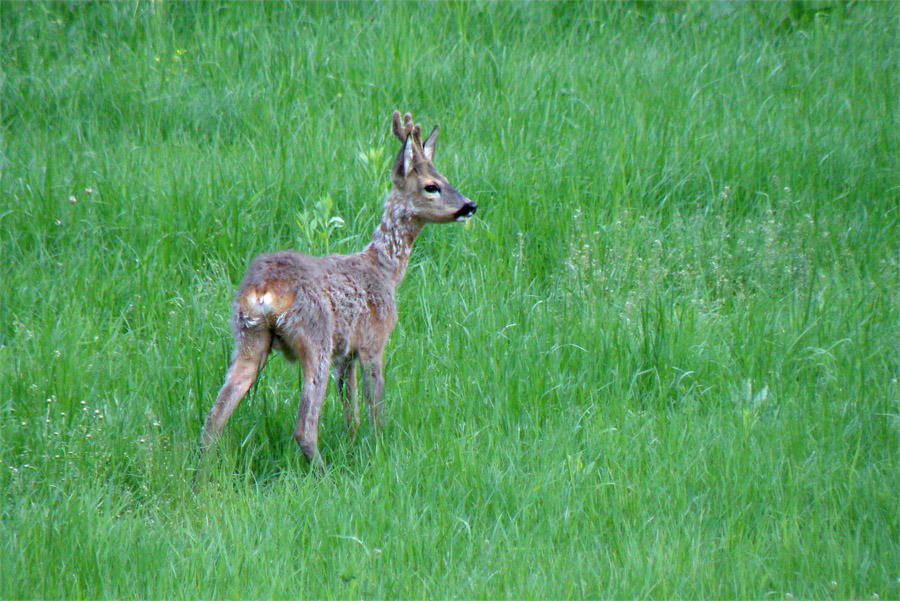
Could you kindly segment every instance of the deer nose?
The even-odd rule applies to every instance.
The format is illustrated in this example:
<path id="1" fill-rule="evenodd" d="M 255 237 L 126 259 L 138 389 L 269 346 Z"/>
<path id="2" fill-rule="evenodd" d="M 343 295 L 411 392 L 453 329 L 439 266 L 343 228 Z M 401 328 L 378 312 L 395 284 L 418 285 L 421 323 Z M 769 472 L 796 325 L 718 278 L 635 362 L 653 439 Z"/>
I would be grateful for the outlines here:
<path id="1" fill-rule="evenodd" d="M 455 213 L 454 218 L 457 221 L 463 221 L 471 217 L 475 213 L 477 209 L 477 205 L 469 200 L 465 205 Z"/>

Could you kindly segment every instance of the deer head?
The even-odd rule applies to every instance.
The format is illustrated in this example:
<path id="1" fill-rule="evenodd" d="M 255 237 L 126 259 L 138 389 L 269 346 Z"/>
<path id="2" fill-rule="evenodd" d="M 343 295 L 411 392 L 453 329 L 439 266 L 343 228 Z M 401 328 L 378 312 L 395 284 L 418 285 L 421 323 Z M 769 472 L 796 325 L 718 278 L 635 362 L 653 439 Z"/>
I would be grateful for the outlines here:
<path id="1" fill-rule="evenodd" d="M 395 136 L 403 143 L 391 172 L 391 176 L 397 200 L 404 208 L 405 217 L 424 223 L 444 223 L 454 221 L 465 221 L 475 213 L 477 205 L 453 188 L 445 177 L 440 174 L 432 164 L 438 135 L 437 125 L 423 143 L 421 137 L 421 125 L 413 123 L 411 114 L 407 113 L 402 120 L 399 111 L 394 111 L 392 119 L 392 129 Z"/>

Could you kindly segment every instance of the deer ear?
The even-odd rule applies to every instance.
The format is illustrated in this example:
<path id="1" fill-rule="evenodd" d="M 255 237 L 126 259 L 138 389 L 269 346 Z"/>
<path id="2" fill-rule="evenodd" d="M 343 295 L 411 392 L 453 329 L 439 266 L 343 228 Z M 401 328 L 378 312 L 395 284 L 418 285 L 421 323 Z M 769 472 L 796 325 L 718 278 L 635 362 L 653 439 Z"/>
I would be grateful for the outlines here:
<path id="1" fill-rule="evenodd" d="M 402 174 L 403 177 L 407 177 L 414 168 L 415 166 L 415 155 L 414 151 L 415 147 L 413 136 L 409 135 L 406 140 L 402 152 L 403 157 Z"/>
<path id="2" fill-rule="evenodd" d="M 413 170 L 416 163 L 416 157 L 414 153 L 414 143 L 412 135 L 406 137 L 392 168 L 391 175 L 394 182 L 398 185 L 402 185 L 402 183 Z"/>
<path id="3" fill-rule="evenodd" d="M 423 148 L 425 158 L 429 161 L 433 163 L 435 148 L 438 136 L 438 132 L 439 128 L 436 124 L 432 131 L 424 143 Z"/>

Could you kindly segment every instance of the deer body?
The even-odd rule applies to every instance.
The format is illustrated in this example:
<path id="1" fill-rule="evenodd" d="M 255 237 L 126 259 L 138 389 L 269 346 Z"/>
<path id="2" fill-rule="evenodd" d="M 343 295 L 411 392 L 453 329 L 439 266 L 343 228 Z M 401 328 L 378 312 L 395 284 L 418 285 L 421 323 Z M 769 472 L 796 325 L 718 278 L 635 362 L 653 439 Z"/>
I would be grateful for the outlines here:
<path id="1" fill-rule="evenodd" d="M 308 462 L 320 471 L 325 467 L 317 450 L 318 424 L 331 366 L 335 368 L 338 393 L 343 404 L 346 424 L 352 433 L 359 424 L 356 384 L 357 363 L 362 367 L 364 395 L 373 429 L 380 427 L 383 385 L 382 359 L 384 348 L 397 321 L 395 290 L 403 278 L 413 243 L 426 223 L 466 220 L 475 212 L 477 206 L 454 189 L 434 168 L 432 163 L 437 135 L 437 127 L 423 144 L 420 130 L 408 113 L 401 124 L 399 111 L 393 114 L 393 131 L 403 144 L 391 173 L 394 186 L 386 199 L 382 220 L 367 247 L 357 254 L 314 257 L 290 250 L 260 255 L 252 260 L 237 291 L 232 320 L 235 348 L 226 379 L 204 425 L 201 444 L 204 448 L 220 435 L 226 422 L 254 382 L 273 347 L 292 361 L 299 360 L 303 376 L 300 406 L 294 436 Z"/>

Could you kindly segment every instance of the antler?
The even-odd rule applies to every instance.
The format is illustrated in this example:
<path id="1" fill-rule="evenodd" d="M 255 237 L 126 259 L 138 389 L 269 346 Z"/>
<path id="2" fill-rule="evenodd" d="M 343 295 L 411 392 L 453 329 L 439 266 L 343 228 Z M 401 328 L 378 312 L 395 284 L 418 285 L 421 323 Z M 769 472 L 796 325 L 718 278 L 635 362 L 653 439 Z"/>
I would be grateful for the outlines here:
<path id="1" fill-rule="evenodd" d="M 394 111 L 392 118 L 392 129 L 394 134 L 401 142 L 405 142 L 407 138 L 414 128 L 411 113 L 406 113 L 403 118 L 403 122 L 401 124 L 401 115 L 399 111 Z"/>
<path id="2" fill-rule="evenodd" d="M 401 116 L 399 111 L 394 111 L 392 118 L 392 130 L 394 134 L 400 141 L 405 143 L 408 137 L 412 135 L 419 148 L 422 148 L 421 131 L 421 125 L 413 123 L 412 115 L 409 113 L 405 113 L 401 124 Z"/>

